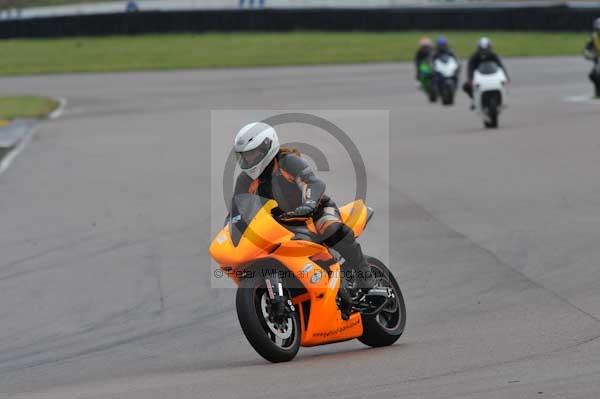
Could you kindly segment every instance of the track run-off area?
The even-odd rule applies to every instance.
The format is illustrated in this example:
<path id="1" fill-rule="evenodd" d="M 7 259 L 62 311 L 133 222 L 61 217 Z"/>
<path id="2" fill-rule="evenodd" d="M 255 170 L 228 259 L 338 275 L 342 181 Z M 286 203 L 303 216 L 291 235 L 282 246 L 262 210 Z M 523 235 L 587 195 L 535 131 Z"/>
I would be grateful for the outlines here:
<path id="1" fill-rule="evenodd" d="M 500 129 L 486 131 L 461 92 L 453 108 L 431 105 L 415 87 L 412 64 L 392 64 L 69 75 L 0 78 L 0 86 L 7 92 L 62 97 L 69 101 L 60 119 L 39 123 L 32 141 L 0 179 L 0 398 L 188 399 L 195 398 L 489 398 L 599 398 L 600 390 L 600 104 L 590 100 L 589 64 L 579 58 L 506 59 L 512 81 L 508 108 L 500 117 Z M 389 110 L 390 141 L 382 143 L 366 127 L 357 133 L 356 141 L 389 149 L 389 173 L 368 170 L 369 196 L 389 196 L 389 210 L 376 211 L 374 220 L 389 220 L 389 236 L 375 227 L 361 239 L 366 252 L 374 255 L 389 246 L 390 265 L 405 295 L 408 316 L 406 330 L 396 345 L 372 350 L 355 341 L 301 350 L 294 362 L 271 365 L 258 356 L 244 338 L 235 315 L 235 290 L 211 288 L 209 255 L 211 202 L 211 109 Z M 343 192 L 347 182 L 325 176 L 329 193 Z"/>

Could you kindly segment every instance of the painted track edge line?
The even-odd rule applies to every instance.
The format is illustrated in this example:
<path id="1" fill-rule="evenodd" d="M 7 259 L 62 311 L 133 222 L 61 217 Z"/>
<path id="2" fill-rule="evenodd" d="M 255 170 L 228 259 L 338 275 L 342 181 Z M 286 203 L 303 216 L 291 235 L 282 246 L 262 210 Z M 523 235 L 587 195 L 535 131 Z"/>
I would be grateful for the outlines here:
<path id="1" fill-rule="evenodd" d="M 62 115 L 66 107 L 68 102 L 66 98 L 62 97 L 53 97 L 53 99 L 59 103 L 59 104 L 58 108 L 53 111 L 49 114 L 47 115 L 46 119 L 52 120 L 56 119 Z"/>
<path id="2" fill-rule="evenodd" d="M 24 136 L 19 142 L 14 149 L 9 152 L 0 162 L 0 175 L 7 170 L 17 157 L 26 147 L 31 141 L 35 130 L 35 126 L 30 126 L 27 132 Z"/>

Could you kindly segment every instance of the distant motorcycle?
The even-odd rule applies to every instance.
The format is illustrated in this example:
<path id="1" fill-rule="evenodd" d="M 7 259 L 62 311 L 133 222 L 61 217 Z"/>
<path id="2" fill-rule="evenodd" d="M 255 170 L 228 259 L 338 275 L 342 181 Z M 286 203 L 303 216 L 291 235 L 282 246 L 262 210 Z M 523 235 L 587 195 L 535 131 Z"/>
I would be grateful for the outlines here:
<path id="1" fill-rule="evenodd" d="M 507 99 L 507 93 L 506 86 L 508 79 L 504 71 L 501 66 L 494 62 L 489 61 L 481 64 L 474 73 L 473 84 L 473 99 L 476 111 L 483 119 L 486 128 L 497 128 L 499 115 L 502 109 L 506 107 Z"/>
<path id="2" fill-rule="evenodd" d="M 433 85 L 433 72 L 431 64 L 428 62 L 422 62 L 419 66 L 419 80 L 421 89 L 427 94 L 429 101 L 433 103 L 437 101 L 437 92 Z"/>
<path id="3" fill-rule="evenodd" d="M 443 105 L 450 105 L 454 104 L 454 100 L 457 87 L 460 70 L 460 66 L 456 58 L 448 54 L 443 54 L 434 60 L 433 67 L 435 86 L 435 90 L 440 97 Z"/>
<path id="4" fill-rule="evenodd" d="M 590 51 L 584 51 L 584 57 L 589 60 L 594 62 L 593 68 L 589 75 L 595 87 L 595 96 L 600 99 L 600 61 L 595 53 Z"/>
<path id="5" fill-rule="evenodd" d="M 596 65 L 595 63 L 592 73 L 591 77 L 592 76 L 594 80 L 595 90 L 595 94 L 596 98 L 600 98 L 600 62 L 596 62 Z"/>

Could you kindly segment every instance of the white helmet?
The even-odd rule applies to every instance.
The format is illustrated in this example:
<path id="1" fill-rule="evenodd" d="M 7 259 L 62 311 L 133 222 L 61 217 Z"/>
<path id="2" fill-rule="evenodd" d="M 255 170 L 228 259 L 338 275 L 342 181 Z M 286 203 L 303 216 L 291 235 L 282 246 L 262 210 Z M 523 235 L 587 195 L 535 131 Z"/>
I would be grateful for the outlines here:
<path id="1" fill-rule="evenodd" d="M 488 50 L 490 49 L 492 44 L 490 39 L 486 37 L 483 37 L 479 39 L 478 44 L 478 48 L 482 50 Z"/>
<path id="2" fill-rule="evenodd" d="M 596 33 L 600 35 L 600 17 L 598 17 L 594 22 L 593 26 Z"/>
<path id="3" fill-rule="evenodd" d="M 246 125 L 240 129 L 235 138 L 234 143 L 234 147 L 240 168 L 244 172 L 252 179 L 258 178 L 263 171 L 276 156 L 280 148 L 279 140 L 275 129 L 269 125 L 261 122 L 255 122 Z"/>

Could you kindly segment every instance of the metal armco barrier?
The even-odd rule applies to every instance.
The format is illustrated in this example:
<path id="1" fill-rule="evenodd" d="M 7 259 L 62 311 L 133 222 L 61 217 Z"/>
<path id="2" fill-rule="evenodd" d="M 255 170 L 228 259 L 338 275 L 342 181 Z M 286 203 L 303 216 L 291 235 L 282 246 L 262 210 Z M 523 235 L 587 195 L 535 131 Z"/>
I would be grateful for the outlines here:
<path id="1" fill-rule="evenodd" d="M 319 30 L 324 31 L 346 31 L 350 30 L 365 31 L 429 30 L 511 30 L 554 31 L 588 31 L 595 17 L 600 16 L 600 8 L 571 8 L 567 6 L 548 7 L 490 8 L 412 8 L 372 9 L 291 9 L 239 10 L 202 10 L 163 12 L 157 11 L 38 18 L 0 21 L 0 38 L 55 37 L 141 34 L 145 33 L 261 31 Z"/>

